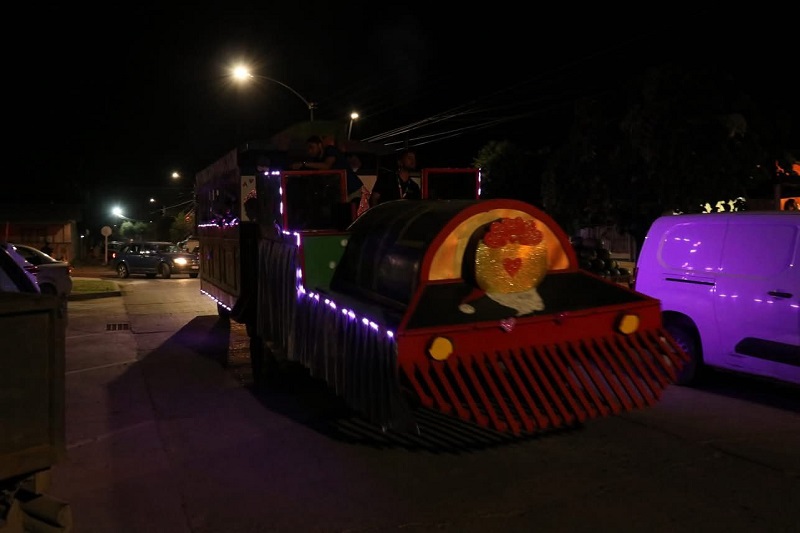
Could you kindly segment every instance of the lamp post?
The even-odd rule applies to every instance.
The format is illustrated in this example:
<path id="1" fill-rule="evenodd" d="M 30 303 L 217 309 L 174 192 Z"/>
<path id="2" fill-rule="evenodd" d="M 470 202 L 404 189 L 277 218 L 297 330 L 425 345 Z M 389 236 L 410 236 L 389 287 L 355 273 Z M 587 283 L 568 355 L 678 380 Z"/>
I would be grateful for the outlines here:
<path id="1" fill-rule="evenodd" d="M 252 74 L 246 66 L 235 66 L 232 72 L 233 78 L 241 82 L 245 82 L 249 79 L 255 78 L 267 80 L 277 84 L 289 90 L 303 102 L 309 110 L 310 116 L 310 121 L 313 122 L 314 118 L 314 110 L 316 107 L 316 103 L 310 101 L 305 98 L 298 92 L 294 89 L 286 84 L 275 79 L 265 76 Z"/>
<path id="2" fill-rule="evenodd" d="M 355 120 L 359 118 L 359 114 L 356 112 L 352 112 L 350 115 L 350 119 L 348 129 L 347 140 L 350 140 L 351 136 L 352 129 L 353 123 Z"/>

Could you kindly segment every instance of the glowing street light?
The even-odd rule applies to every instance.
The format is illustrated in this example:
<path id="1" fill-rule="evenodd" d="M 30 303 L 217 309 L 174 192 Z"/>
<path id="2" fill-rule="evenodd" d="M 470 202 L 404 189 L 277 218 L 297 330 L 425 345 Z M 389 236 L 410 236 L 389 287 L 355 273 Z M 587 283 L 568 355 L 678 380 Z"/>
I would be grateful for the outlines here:
<path id="1" fill-rule="evenodd" d="M 233 68 L 232 75 L 234 79 L 241 82 L 245 82 L 250 79 L 255 78 L 262 79 L 273 82 L 289 90 L 303 102 L 309 110 L 310 116 L 310 121 L 314 121 L 314 110 L 316 107 L 316 103 L 309 101 L 293 88 L 284 83 L 269 77 L 261 75 L 255 75 L 250 72 L 248 68 L 242 65 L 240 65 Z"/>
<path id="2" fill-rule="evenodd" d="M 138 220 L 127 216 L 124 214 L 122 208 L 119 206 L 114 206 L 111 210 L 112 215 L 113 215 L 120 219 L 127 221 L 136 222 L 138 222 Z"/>
<path id="3" fill-rule="evenodd" d="M 348 130 L 347 139 L 350 140 L 351 136 L 352 129 L 353 123 L 355 120 L 359 118 L 359 114 L 356 112 L 352 112 L 350 115 L 350 120 Z"/>

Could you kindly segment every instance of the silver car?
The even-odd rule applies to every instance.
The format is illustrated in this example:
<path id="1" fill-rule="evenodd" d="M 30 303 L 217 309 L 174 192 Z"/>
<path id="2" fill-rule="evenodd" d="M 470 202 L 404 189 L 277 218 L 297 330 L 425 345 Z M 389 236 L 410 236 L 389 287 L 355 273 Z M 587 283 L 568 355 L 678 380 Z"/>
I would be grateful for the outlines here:
<path id="1" fill-rule="evenodd" d="M 68 298 L 72 290 L 73 282 L 71 275 L 72 267 L 68 262 L 58 260 L 36 248 L 28 245 L 14 244 L 13 246 L 17 252 L 36 268 L 34 273 L 42 293 L 47 294 L 54 294 L 65 300 Z"/>

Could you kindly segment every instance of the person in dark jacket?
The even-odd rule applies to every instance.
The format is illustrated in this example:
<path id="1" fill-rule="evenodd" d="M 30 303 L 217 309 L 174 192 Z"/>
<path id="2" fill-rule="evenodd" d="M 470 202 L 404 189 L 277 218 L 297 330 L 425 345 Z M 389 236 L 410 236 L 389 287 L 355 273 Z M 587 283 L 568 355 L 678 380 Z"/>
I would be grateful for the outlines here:
<path id="1" fill-rule="evenodd" d="M 302 162 L 294 163 L 291 169 L 298 170 L 319 170 L 342 169 L 346 171 L 347 179 L 347 190 L 348 198 L 360 192 L 363 183 L 354 170 L 344 153 L 337 148 L 334 137 L 330 136 L 323 138 L 317 135 L 313 135 L 306 140 L 307 159 Z"/>

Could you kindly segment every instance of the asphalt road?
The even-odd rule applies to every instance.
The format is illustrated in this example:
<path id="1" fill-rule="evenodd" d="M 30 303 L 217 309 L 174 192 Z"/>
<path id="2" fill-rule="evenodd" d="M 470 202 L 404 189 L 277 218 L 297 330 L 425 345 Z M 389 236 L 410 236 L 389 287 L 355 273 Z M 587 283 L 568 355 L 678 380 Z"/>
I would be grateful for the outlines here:
<path id="1" fill-rule="evenodd" d="M 54 468 L 49 494 L 70 503 L 77 532 L 103 533 L 146 532 L 477 532 L 643 532 L 800 532 L 800 395 L 797 388 L 721 374 L 702 389 L 669 387 L 658 405 L 640 411 L 592 421 L 577 429 L 516 440 L 458 425 L 441 416 L 420 415 L 420 435 L 385 434 L 351 414 L 334 395 L 300 371 L 288 374 L 284 386 L 257 392 L 250 388 L 246 338 L 242 326 L 218 321 L 214 304 L 199 293 L 199 279 L 120 279 L 121 297 L 71 301 L 66 354 L 67 458 Z"/>

